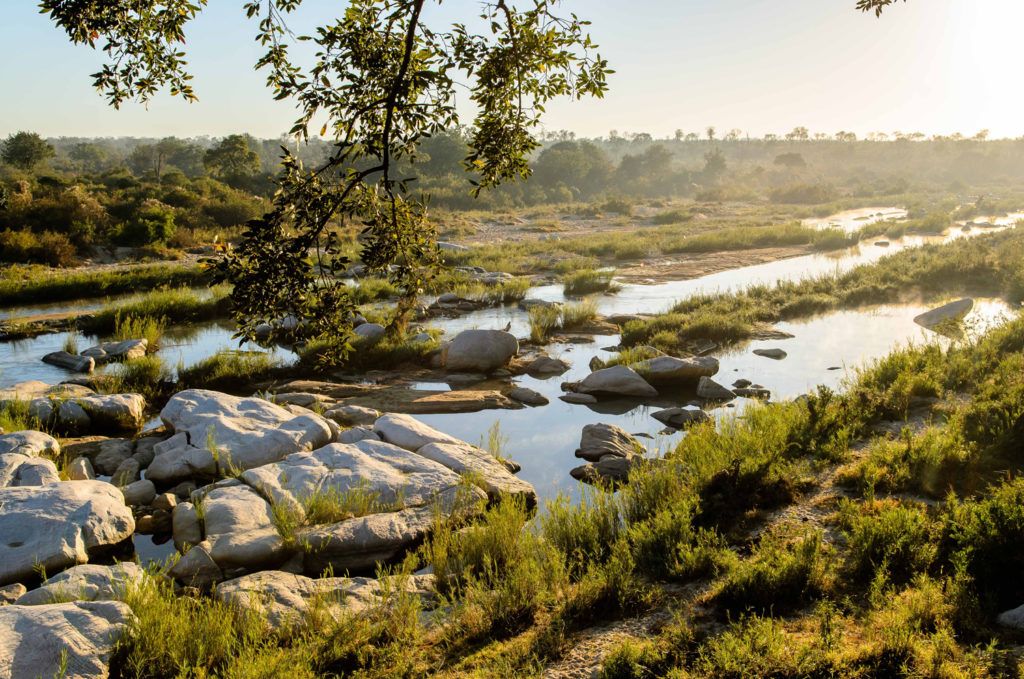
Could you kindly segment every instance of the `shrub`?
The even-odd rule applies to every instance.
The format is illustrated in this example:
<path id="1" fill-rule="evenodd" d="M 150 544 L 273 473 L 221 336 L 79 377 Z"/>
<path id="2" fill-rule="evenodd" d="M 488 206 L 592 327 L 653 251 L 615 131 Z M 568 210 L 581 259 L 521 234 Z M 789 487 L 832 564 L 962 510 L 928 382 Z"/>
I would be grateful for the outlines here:
<path id="1" fill-rule="evenodd" d="M 880 571 L 888 581 L 898 584 L 909 582 L 915 575 L 926 571 L 935 560 L 937 552 L 935 545 L 935 527 L 923 510 L 909 506 L 887 502 L 874 506 L 859 507 L 852 503 L 844 504 L 841 514 L 848 545 L 847 566 L 853 578 L 862 582 L 873 580 Z"/>
<path id="2" fill-rule="evenodd" d="M 615 271 L 606 269 L 599 270 L 586 269 L 577 271 L 563 277 L 564 293 L 569 296 L 577 296 L 597 292 L 611 292 L 617 289 L 614 280 Z"/>
<path id="3" fill-rule="evenodd" d="M 825 560 L 822 553 L 821 534 L 815 534 L 790 544 L 783 544 L 775 539 L 763 540 L 754 556 L 736 564 L 719 593 L 718 600 L 728 612 L 751 610 L 760 614 L 783 613 L 798 609 L 823 593 L 825 586 Z"/>
<path id="4" fill-rule="evenodd" d="M 175 215 L 173 209 L 155 201 L 148 202 L 137 210 L 132 218 L 123 225 L 118 236 L 118 242 L 123 245 L 134 246 L 144 246 L 164 243 L 173 236 L 175 229 Z"/>
<path id="5" fill-rule="evenodd" d="M 76 263 L 76 249 L 66 235 L 47 231 L 36 233 L 24 230 L 16 231 L 8 229 L 0 232 L 0 257 L 4 262 L 15 263 L 40 263 L 52 266 L 70 266 Z"/>

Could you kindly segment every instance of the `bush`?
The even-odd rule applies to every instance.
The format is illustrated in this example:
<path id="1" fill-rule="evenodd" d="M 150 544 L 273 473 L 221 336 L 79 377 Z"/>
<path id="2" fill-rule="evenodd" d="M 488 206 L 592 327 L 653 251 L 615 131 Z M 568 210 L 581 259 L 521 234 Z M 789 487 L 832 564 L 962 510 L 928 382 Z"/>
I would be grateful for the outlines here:
<path id="1" fill-rule="evenodd" d="M 148 202 L 137 211 L 133 218 L 123 225 L 118 236 L 118 242 L 123 245 L 139 247 L 164 243 L 173 236 L 175 229 L 175 215 L 173 209 L 154 201 Z"/>
<path id="2" fill-rule="evenodd" d="M 842 507 L 841 514 L 848 543 L 847 566 L 853 578 L 862 582 L 873 580 L 880 572 L 888 581 L 898 584 L 908 583 L 916 574 L 926 571 L 936 558 L 934 526 L 922 509 L 888 502 L 875 507 L 866 506 L 860 507 L 849 502 Z"/>
<path id="3" fill-rule="evenodd" d="M 35 233 L 25 230 L 16 231 L 8 229 L 0 232 L 0 258 L 6 263 L 39 263 L 54 266 L 70 266 L 76 263 L 76 249 L 66 235 L 50 232 Z"/>
<path id="4" fill-rule="evenodd" d="M 718 595 L 718 600 L 728 612 L 751 610 L 760 614 L 784 613 L 798 609 L 823 593 L 825 584 L 825 560 L 822 554 L 821 534 L 815 534 L 792 544 L 783 544 L 773 539 L 763 541 L 753 557 L 736 565 Z"/>
<path id="5" fill-rule="evenodd" d="M 617 288 L 614 282 L 615 271 L 606 269 L 599 270 L 585 269 L 574 272 L 563 277 L 564 287 L 564 294 L 568 296 L 578 296 L 598 292 L 614 292 Z"/>

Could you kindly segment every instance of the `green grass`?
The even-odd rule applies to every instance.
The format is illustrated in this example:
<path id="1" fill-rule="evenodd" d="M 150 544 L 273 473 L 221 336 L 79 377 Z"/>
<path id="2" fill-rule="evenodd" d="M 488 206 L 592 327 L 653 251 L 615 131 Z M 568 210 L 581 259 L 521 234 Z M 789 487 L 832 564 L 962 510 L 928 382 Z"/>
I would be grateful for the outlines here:
<path id="1" fill-rule="evenodd" d="M 143 395 L 151 406 L 170 395 L 174 384 L 174 374 L 159 355 L 155 354 L 128 360 L 114 366 L 102 376 L 100 383 L 102 390 L 108 393 L 138 393 Z"/>
<path id="2" fill-rule="evenodd" d="M 689 341 L 703 339 L 726 343 L 747 339 L 764 325 L 826 312 L 835 309 L 896 302 L 913 297 L 948 297 L 956 294 L 1003 295 L 1013 303 L 1024 297 L 1024 235 L 1011 230 L 966 241 L 904 250 L 872 264 L 863 265 L 837 276 L 826 276 L 768 286 L 754 286 L 737 293 L 696 295 L 676 304 L 670 312 L 647 320 L 630 322 L 623 330 L 623 345 L 650 344 L 668 353 L 686 350 Z"/>
<path id="3" fill-rule="evenodd" d="M 282 367 L 281 360 L 265 352 L 228 350 L 221 350 L 209 357 L 190 366 L 178 369 L 178 389 L 195 388 L 229 390 L 247 387 L 251 384 L 269 379 L 278 373 Z"/>
<path id="4" fill-rule="evenodd" d="M 530 338 L 532 342 L 539 344 L 544 343 L 550 334 L 556 331 L 577 329 L 597 318 L 597 306 L 593 301 L 587 300 L 582 302 L 566 304 L 559 306 L 534 306 L 529 310 Z"/>
<path id="5" fill-rule="evenodd" d="M 55 271 L 47 267 L 35 266 L 9 266 L 0 275 L 0 305 L 34 304 L 92 298 L 110 295 L 141 292 L 161 287 L 200 286 L 209 281 L 209 274 L 202 267 L 175 265 L 154 265 L 117 269 Z"/>
<path id="6" fill-rule="evenodd" d="M 167 319 L 163 317 L 140 316 L 115 314 L 114 330 L 110 340 L 117 341 L 140 339 L 147 339 L 147 350 L 151 352 L 158 349 L 167 325 Z"/>
<path id="7" fill-rule="evenodd" d="M 584 269 L 563 276 L 564 294 L 568 296 L 579 296 L 599 292 L 613 292 L 618 289 L 614 281 L 615 270 L 601 270 Z"/>
<path id="8" fill-rule="evenodd" d="M 188 288 L 178 288 L 150 292 L 136 300 L 116 305 L 109 305 L 83 320 L 81 324 L 84 331 L 95 334 L 108 335 L 117 332 L 118 322 L 123 323 L 132 318 L 134 323 L 144 323 L 146 319 L 160 323 L 189 323 L 220 318 L 226 315 L 228 307 L 227 291 L 222 288 L 215 288 L 211 294 L 204 294 Z"/>

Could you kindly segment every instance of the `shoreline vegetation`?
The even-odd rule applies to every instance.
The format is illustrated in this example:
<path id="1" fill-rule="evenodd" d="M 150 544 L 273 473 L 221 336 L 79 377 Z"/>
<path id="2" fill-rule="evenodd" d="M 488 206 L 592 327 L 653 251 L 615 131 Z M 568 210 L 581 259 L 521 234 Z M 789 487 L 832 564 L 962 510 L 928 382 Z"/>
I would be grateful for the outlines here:
<path id="1" fill-rule="evenodd" d="M 494 504 L 474 524 L 439 523 L 424 546 L 400 563 L 377 570 L 388 583 L 381 598 L 361 614 L 332 618 L 316 605 L 292 627 L 267 636 L 262 617 L 205 597 L 179 597 L 158 577 L 130 590 L 125 599 L 137 614 L 116 649 L 113 666 L 126 677 L 172 676 L 198 666 L 220 676 L 234 676 L 259 666 L 300 678 L 340 672 L 367 676 L 491 676 L 536 672 L 569 654 L 577 632 L 595 624 L 668 610 L 656 632 L 617 644 L 604 659 L 601 677 L 744 677 L 771 667 L 778 676 L 880 676 L 895 668 L 932 675 L 998 673 L 1016 660 L 994 623 L 996 613 L 1024 602 L 1024 588 L 1015 576 L 1024 557 L 1024 485 L 1004 472 L 1022 466 L 1014 452 L 1021 436 L 1013 417 L 1024 385 L 1024 319 L 1019 317 L 981 337 L 942 349 L 932 344 L 899 349 L 856 374 L 842 394 L 821 389 L 797 401 L 752 406 L 740 417 L 698 425 L 664 457 L 636 469 L 622 490 L 586 489 L 576 505 L 563 496 L 547 503 L 535 518 L 513 497 Z M 402 584 L 424 565 L 437 575 L 442 615 L 427 613 Z M 812 512 L 810 524 L 786 513 L 820 491 L 840 498 Z M 889 435 L 876 424 L 901 421 L 904 433 Z"/>

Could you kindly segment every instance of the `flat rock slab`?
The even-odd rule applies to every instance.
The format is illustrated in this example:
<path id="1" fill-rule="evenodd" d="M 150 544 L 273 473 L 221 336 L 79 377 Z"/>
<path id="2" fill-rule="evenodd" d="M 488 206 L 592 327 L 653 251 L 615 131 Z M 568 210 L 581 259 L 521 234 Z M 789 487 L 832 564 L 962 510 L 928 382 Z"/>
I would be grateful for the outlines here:
<path id="1" fill-rule="evenodd" d="M 74 372 L 89 373 L 93 371 L 95 367 L 95 361 L 93 357 L 87 356 L 81 356 L 69 353 L 65 351 L 57 351 L 44 355 L 41 360 L 46 363 Z"/>
<path id="2" fill-rule="evenodd" d="M 371 393 L 345 400 L 345 404 L 370 408 L 383 412 L 414 414 L 442 414 L 469 413 L 495 409 L 522 409 L 522 404 L 495 390 L 461 389 L 450 391 L 422 390 L 394 386 L 379 389 Z"/>
<path id="3" fill-rule="evenodd" d="M 702 410 L 686 408 L 668 408 L 651 413 L 652 417 L 662 423 L 677 429 L 681 429 L 690 425 L 705 422 L 711 419 L 709 415 Z"/>
<path id="4" fill-rule="evenodd" d="M 21 487 L 0 489 L 0 569 L 0 585 L 31 580 L 37 575 L 37 568 L 41 566 L 50 574 L 88 561 L 89 555 L 115 545 L 131 537 L 135 527 L 132 512 L 125 504 L 120 490 L 108 483 L 100 481 L 76 481 L 51 484 L 37 487 Z"/>
<path id="5" fill-rule="evenodd" d="M 708 377 L 701 377 L 698 383 L 697 395 L 701 398 L 708 400 L 725 401 L 733 400 L 736 396 L 734 392 Z"/>
<path id="6" fill-rule="evenodd" d="M 279 406 L 259 398 L 241 398 L 208 390 L 186 390 L 173 396 L 161 412 L 161 419 L 175 435 L 153 446 L 155 456 L 147 472 L 147 478 L 157 482 L 169 483 L 197 476 L 224 476 L 231 470 L 245 470 L 277 461 L 292 453 L 321 447 L 333 439 L 333 429 L 325 419 L 313 413 L 295 415 Z"/>
<path id="7" fill-rule="evenodd" d="M 349 578 L 336 577 L 316 579 L 281 571 L 265 571 L 225 581 L 216 587 L 215 596 L 223 602 L 264 615 L 272 628 L 279 629 L 301 623 L 311 604 L 325 607 L 328 614 L 336 619 L 342 611 L 358 613 L 384 601 L 385 591 L 411 593 L 420 597 L 425 609 L 429 609 L 434 602 L 434 578 L 430 575 L 420 575 L 402 579 L 395 578 L 386 588 L 378 579 L 361 577 Z"/>
<path id="8" fill-rule="evenodd" d="M 776 360 L 781 360 L 787 357 L 788 353 L 779 348 L 767 348 L 765 349 L 756 349 L 751 352 L 755 355 Z"/>
<path id="9" fill-rule="evenodd" d="M 86 349 L 81 352 L 81 356 L 93 358 L 97 364 L 101 364 L 119 360 L 129 360 L 145 356 L 148 349 L 148 341 L 144 339 L 130 339 L 121 341 L 102 343 Z"/>
<path id="10" fill-rule="evenodd" d="M 102 679 L 108 676 L 109 662 L 113 647 L 132 615 L 128 606 L 122 602 L 102 601 L 98 602 L 78 602 L 33 606 L 12 605 L 0 607 L 0 679 L 23 679 L 39 677 L 65 677 L 79 679 Z"/>

